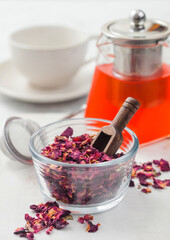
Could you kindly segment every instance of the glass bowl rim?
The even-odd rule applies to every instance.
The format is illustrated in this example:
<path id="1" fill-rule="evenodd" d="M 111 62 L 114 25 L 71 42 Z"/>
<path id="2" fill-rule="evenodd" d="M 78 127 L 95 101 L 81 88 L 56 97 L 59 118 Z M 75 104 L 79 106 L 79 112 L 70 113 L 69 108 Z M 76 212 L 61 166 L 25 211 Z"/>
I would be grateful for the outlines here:
<path id="1" fill-rule="evenodd" d="M 89 168 L 94 167 L 99 167 L 108 166 L 112 165 L 121 164 L 129 160 L 134 157 L 138 149 L 139 145 L 139 141 L 135 133 L 130 129 L 126 127 L 125 129 L 132 137 L 133 141 L 133 145 L 131 149 L 124 155 L 116 159 L 114 159 L 110 161 L 100 163 L 90 164 L 73 164 L 56 161 L 53 160 L 44 156 L 37 151 L 34 145 L 34 141 L 38 134 L 44 130 L 45 129 L 53 125 L 64 122 L 71 121 L 69 122 L 74 122 L 75 120 L 80 121 L 84 120 L 91 121 L 97 121 L 109 123 L 113 122 L 105 119 L 95 118 L 73 118 L 71 119 L 67 119 L 53 122 L 49 124 L 45 125 L 39 129 L 35 132 L 33 134 L 30 139 L 29 144 L 29 148 L 34 162 L 34 158 L 39 161 L 45 164 L 51 164 L 59 166 L 68 167 L 76 167 L 80 168 L 87 167 Z"/>

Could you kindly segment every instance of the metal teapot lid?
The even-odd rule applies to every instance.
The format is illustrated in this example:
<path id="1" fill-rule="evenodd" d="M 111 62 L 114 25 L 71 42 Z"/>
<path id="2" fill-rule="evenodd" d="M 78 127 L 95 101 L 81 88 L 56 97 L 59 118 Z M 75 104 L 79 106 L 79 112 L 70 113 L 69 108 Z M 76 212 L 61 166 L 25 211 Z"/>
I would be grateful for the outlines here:
<path id="1" fill-rule="evenodd" d="M 170 24 L 164 21 L 160 20 L 150 19 L 146 19 L 146 17 L 145 13 L 141 10 L 132 10 L 130 14 L 130 18 L 128 19 L 123 19 L 105 24 L 102 29 L 102 31 L 106 36 L 115 40 L 117 40 L 123 44 L 141 44 L 156 43 L 161 40 L 164 40 L 169 36 L 170 32 Z"/>

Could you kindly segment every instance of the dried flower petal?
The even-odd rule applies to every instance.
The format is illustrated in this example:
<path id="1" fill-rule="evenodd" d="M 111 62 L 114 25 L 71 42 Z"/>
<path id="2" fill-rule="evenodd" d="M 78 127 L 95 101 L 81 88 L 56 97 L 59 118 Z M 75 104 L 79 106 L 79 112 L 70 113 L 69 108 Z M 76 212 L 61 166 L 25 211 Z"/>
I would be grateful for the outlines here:
<path id="1" fill-rule="evenodd" d="M 162 172 L 166 171 L 170 171 L 170 167 L 168 161 L 167 161 L 163 159 L 159 160 L 161 161 L 157 160 L 154 160 L 153 163 L 160 167 L 161 171 L 164 171 Z"/>
<path id="2" fill-rule="evenodd" d="M 46 231 L 47 235 L 48 233 L 49 235 L 54 228 L 53 226 L 50 226 Z"/>
<path id="3" fill-rule="evenodd" d="M 158 179 L 153 178 L 154 184 L 152 186 L 155 188 L 160 189 L 164 189 L 166 186 L 166 182 Z"/>
<path id="4" fill-rule="evenodd" d="M 73 134 L 73 129 L 70 127 L 69 127 L 60 135 L 63 136 L 67 137 L 67 138 L 72 136 Z"/>
<path id="5" fill-rule="evenodd" d="M 136 177 L 136 171 L 133 167 L 132 171 L 131 176 L 132 179 Z"/>
<path id="6" fill-rule="evenodd" d="M 120 173 L 119 169 L 114 166 L 107 170 L 107 177 L 105 172 L 100 170 L 89 169 L 82 175 L 80 171 L 76 172 L 74 167 L 70 167 L 69 170 L 63 166 L 56 166 L 53 164 L 49 164 L 48 166 L 44 166 L 43 171 L 43 176 L 47 186 L 50 192 L 52 197 L 58 201 L 67 204 L 92 204 L 97 202 L 103 202 L 109 199 L 112 199 L 116 194 L 123 181 L 123 177 Z M 84 134 L 80 136 L 72 136 L 72 130 L 68 127 L 60 136 L 56 136 L 54 143 L 44 148 L 41 153 L 46 157 L 56 161 L 73 164 L 83 164 L 84 169 L 86 164 L 92 164 L 106 162 L 114 159 L 110 157 L 91 146 L 92 141 L 94 136 L 88 134 Z M 117 153 L 119 154 L 114 154 L 114 158 L 120 157 L 124 155 L 123 153 Z M 87 185 L 90 180 L 91 184 L 90 189 Z M 127 174 L 129 174 L 131 169 L 129 169 Z"/>
<path id="7" fill-rule="evenodd" d="M 93 220 L 93 216 L 88 214 L 87 213 L 84 217 L 84 220 Z"/>
<path id="8" fill-rule="evenodd" d="M 18 234 L 25 233 L 26 232 L 24 228 L 22 227 L 18 228 L 14 231 L 14 234 Z"/>
<path id="9" fill-rule="evenodd" d="M 135 185 L 133 180 L 130 180 L 129 188 L 130 187 L 134 187 Z"/>
<path id="10" fill-rule="evenodd" d="M 137 176 L 137 171 L 143 168 L 142 167 L 141 165 L 134 164 L 133 167 L 131 177 L 134 178 Z"/>
<path id="11" fill-rule="evenodd" d="M 143 181 L 149 178 L 154 177 L 154 172 L 150 171 L 152 172 L 148 172 L 144 173 L 146 172 L 141 172 L 137 173 L 137 177 L 140 178 L 138 179 Z"/>
<path id="12" fill-rule="evenodd" d="M 147 188 L 143 188 L 142 190 L 141 188 L 141 191 L 147 194 L 147 193 L 151 193 L 151 189 Z"/>
<path id="13" fill-rule="evenodd" d="M 42 150 L 41 154 L 48 158 L 58 161 L 67 162 L 67 163 L 84 164 L 92 164 L 101 162 L 110 161 L 114 158 L 116 158 L 120 157 L 125 154 L 121 153 L 114 154 L 113 158 L 109 157 L 109 156 L 102 152 L 100 152 L 95 148 L 91 146 L 91 143 L 94 136 L 90 136 L 89 134 L 84 134 L 80 136 L 72 137 L 73 133 L 73 129 L 69 126 L 60 136 L 56 136 L 55 138 L 55 142 L 48 146 L 43 149 Z"/>
<path id="14" fill-rule="evenodd" d="M 140 165 L 135 164 L 133 167 L 132 174 L 132 179 L 137 177 L 139 180 L 140 185 L 138 187 L 139 190 L 141 188 L 140 184 L 141 185 L 146 187 L 150 185 L 155 188 L 160 189 L 162 189 L 168 186 L 170 186 L 170 179 L 164 180 L 160 180 L 155 178 L 161 175 L 161 172 L 156 172 L 156 168 L 155 170 L 152 164 L 154 164 L 153 163 L 159 167 L 161 171 L 170 171 L 170 167 L 168 161 L 164 160 L 165 159 L 161 159 L 159 160 L 153 160 L 153 162 L 147 162 Z M 148 188 L 143 188 L 141 191 L 145 193 L 148 193 L 149 190 L 150 193 L 150 189 L 148 190 Z M 131 182 L 130 183 L 133 187 L 133 183 Z M 145 180 L 150 179 L 150 181 L 148 181 Z"/>
<path id="15" fill-rule="evenodd" d="M 24 237 L 28 239 L 29 240 L 33 240 L 34 238 L 34 233 L 29 231 L 28 229 L 21 227 L 22 228 L 17 228 L 14 233 L 15 234 L 19 235 L 20 237 Z"/>
<path id="16" fill-rule="evenodd" d="M 30 208 L 36 212 L 36 217 L 32 217 L 28 214 L 25 214 L 25 218 L 26 222 L 25 228 L 19 228 L 13 233 L 21 235 L 19 236 L 21 237 L 25 237 L 30 240 L 34 239 L 34 232 L 35 234 L 37 233 L 45 228 L 48 228 L 46 232 L 49 235 L 54 228 L 58 229 L 62 229 L 68 225 L 67 219 L 72 219 L 72 216 L 70 215 L 70 211 L 66 210 L 60 209 L 58 204 L 55 202 L 48 202 L 44 204 L 42 203 L 38 205 L 31 205 Z"/>
<path id="17" fill-rule="evenodd" d="M 94 232 L 98 231 L 98 227 L 101 225 L 99 223 L 95 225 L 90 221 L 85 221 L 87 222 L 87 226 L 86 231 L 90 232 Z"/>
<path id="18" fill-rule="evenodd" d="M 31 232 L 30 232 L 26 234 L 27 239 L 32 240 L 34 239 L 34 234 Z"/>
<path id="19" fill-rule="evenodd" d="M 97 224 L 96 225 L 91 222 L 92 219 L 93 221 L 93 216 L 88 214 L 84 215 L 84 217 L 79 217 L 78 220 L 79 223 L 84 224 L 85 221 L 87 224 L 87 226 L 86 231 L 91 232 L 95 232 L 99 229 L 97 228 L 101 225 L 99 223 Z"/>
<path id="20" fill-rule="evenodd" d="M 83 224 L 84 222 L 84 217 L 79 217 L 78 220 L 79 223 Z"/>
<path id="21" fill-rule="evenodd" d="M 136 163 L 133 167 L 133 169 L 137 170 L 135 171 L 142 169 L 142 166 L 137 164 Z"/>
<path id="22" fill-rule="evenodd" d="M 152 166 L 152 162 L 146 162 L 148 163 L 144 163 L 142 167 L 144 171 L 153 171 L 154 170 Z"/>
<path id="23" fill-rule="evenodd" d="M 166 184 L 166 186 L 170 186 L 170 179 L 166 179 L 164 180 Z"/>
<path id="24" fill-rule="evenodd" d="M 144 180 L 139 179 L 140 184 L 143 186 L 148 186 L 153 184 Z"/>

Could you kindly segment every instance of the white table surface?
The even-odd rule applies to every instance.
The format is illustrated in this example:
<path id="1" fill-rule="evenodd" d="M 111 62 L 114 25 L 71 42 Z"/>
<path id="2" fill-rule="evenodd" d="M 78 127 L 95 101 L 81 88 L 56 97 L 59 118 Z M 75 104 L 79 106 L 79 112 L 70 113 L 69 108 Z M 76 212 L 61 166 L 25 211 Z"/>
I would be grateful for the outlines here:
<path id="1" fill-rule="evenodd" d="M 101 26 L 106 22 L 112 20 L 127 17 L 131 9 L 138 8 L 143 9 L 150 18 L 156 18 L 163 19 L 170 22 L 170 0 L 142 0 L 129 0 L 111 0 L 76 1 L 70 0 L 50 1 L 10 1 L 0 1 L 0 63 L 10 58 L 8 43 L 8 38 L 11 32 L 23 27 L 36 24 L 61 24 L 80 28 L 91 34 L 99 34 Z M 54 231 L 50 237 L 43 232 L 34 236 L 36 240 L 56 239 L 60 240 L 71 239 L 79 240 L 87 239 L 89 240 L 94 239 L 99 240 L 103 239 L 132 240 L 170 240 L 170 229 L 169 225 L 170 219 L 170 189 L 160 190 L 155 190 L 150 194 L 146 195 L 135 188 L 130 188 L 122 202 L 110 211 L 95 215 L 95 223 L 100 222 L 101 226 L 96 234 L 91 234 L 84 231 L 83 226 L 76 222 L 76 217 L 65 230 L 58 231 Z M 29 210 L 29 205 L 43 201 L 43 197 L 39 190 L 35 176 L 33 166 L 26 166 L 10 160 L 0 153 L 0 187 L 1 191 L 0 206 L 0 239 L 5 240 L 12 240 L 21 239 L 12 234 L 16 227 L 23 226 L 24 222 L 24 215 L 26 212 L 31 213 Z M 3 123 L 7 117 L 15 115 L 22 115 L 36 120 L 43 124 L 56 120 L 61 117 L 61 114 L 74 110 L 86 101 L 86 96 L 80 99 L 62 103 L 46 104 L 32 104 L 16 101 L 0 95 L 0 131 L 1 133 Z M 155 159 L 159 159 L 163 157 L 170 161 L 170 139 L 141 149 L 137 155 L 137 161 L 149 161 Z M 170 173 L 164 173 L 161 179 L 170 178 Z M 33 115 L 32 113 L 40 113 L 44 115 L 37 114 Z"/>
<path id="2" fill-rule="evenodd" d="M 85 232 L 85 227 L 77 222 L 78 215 L 74 215 L 74 220 L 70 222 L 69 226 L 60 231 L 54 230 L 50 236 L 43 231 L 41 233 L 35 234 L 35 240 L 64 240 L 69 239 L 80 240 L 89 240 L 93 239 L 98 240 L 108 239 L 127 240 L 170 240 L 170 229 L 169 225 L 170 219 L 170 187 L 163 190 L 152 189 L 152 193 L 146 195 L 136 188 L 129 188 L 128 191 L 123 200 L 120 204 L 108 211 L 102 213 L 94 214 L 94 223 L 100 223 L 99 231 L 95 233 L 89 233 Z M 24 214 L 28 213 L 33 216 L 34 214 L 29 209 L 30 204 L 38 204 L 45 201 L 44 198 L 39 189 L 38 183 L 35 175 L 33 166 L 28 166 L 9 159 L 0 152 L 0 188 L 1 192 L 0 203 L 0 239 L 5 240 L 16 240 L 21 238 L 12 234 L 17 227 L 21 227 L 25 225 Z M 151 161 L 154 159 L 164 158 L 170 161 L 170 139 L 140 149 L 137 154 L 136 161 L 141 162 Z M 36 114 L 22 114 L 19 116 L 32 119 L 43 125 L 61 118 L 62 114 L 52 114 L 48 115 Z M 169 172 L 163 173 L 160 179 L 165 179 L 170 178 L 170 174 Z"/>

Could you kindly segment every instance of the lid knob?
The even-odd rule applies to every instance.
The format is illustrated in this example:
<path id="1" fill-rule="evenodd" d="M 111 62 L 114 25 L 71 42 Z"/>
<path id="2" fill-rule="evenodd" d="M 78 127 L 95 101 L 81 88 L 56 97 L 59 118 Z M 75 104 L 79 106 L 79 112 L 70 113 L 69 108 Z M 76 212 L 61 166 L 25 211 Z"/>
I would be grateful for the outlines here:
<path id="1" fill-rule="evenodd" d="M 144 29 L 145 27 L 144 25 L 146 20 L 146 16 L 144 12 L 141 10 L 132 10 L 130 14 L 130 21 L 131 29 L 134 31 L 139 31 Z"/>

